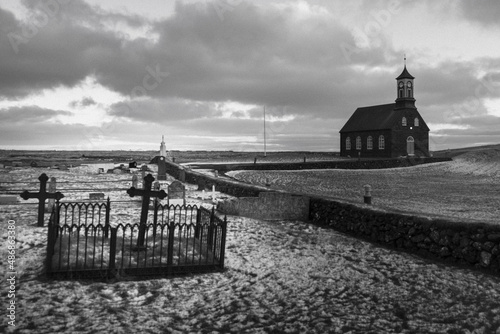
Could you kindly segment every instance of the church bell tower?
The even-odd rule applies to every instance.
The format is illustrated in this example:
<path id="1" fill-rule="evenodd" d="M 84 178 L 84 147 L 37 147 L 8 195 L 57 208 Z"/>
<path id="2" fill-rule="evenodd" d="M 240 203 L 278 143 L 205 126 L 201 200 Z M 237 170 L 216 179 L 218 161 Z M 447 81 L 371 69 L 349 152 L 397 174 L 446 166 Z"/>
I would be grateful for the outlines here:
<path id="1" fill-rule="evenodd" d="M 406 67 L 406 56 L 404 59 L 404 69 L 402 73 L 396 78 L 397 82 L 397 99 L 395 100 L 396 104 L 396 108 L 415 108 L 414 87 L 414 83 L 413 85 L 414 78 L 408 71 Z"/>

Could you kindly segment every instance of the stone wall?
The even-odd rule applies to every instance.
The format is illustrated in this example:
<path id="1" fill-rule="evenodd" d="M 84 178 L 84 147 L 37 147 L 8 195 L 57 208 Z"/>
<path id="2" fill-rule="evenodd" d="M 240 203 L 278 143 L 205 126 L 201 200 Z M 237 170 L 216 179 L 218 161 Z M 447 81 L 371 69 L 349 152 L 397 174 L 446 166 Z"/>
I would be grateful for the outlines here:
<path id="1" fill-rule="evenodd" d="M 309 197 L 291 194 L 284 192 L 261 192 L 258 197 L 242 198 L 230 200 L 219 203 L 217 209 L 226 214 L 235 215 L 265 220 L 296 220 L 307 221 L 309 216 Z"/>
<path id="2" fill-rule="evenodd" d="M 272 163 L 263 162 L 253 163 L 239 163 L 217 164 L 204 163 L 200 164 L 194 164 L 193 167 L 198 168 L 218 170 L 220 172 L 226 172 L 234 170 L 290 170 L 313 169 L 378 169 L 402 167 L 406 167 L 410 166 L 436 162 L 451 161 L 451 158 L 433 158 L 416 157 L 412 158 L 390 159 L 357 160 L 355 159 L 331 161 L 294 162 Z"/>
<path id="3" fill-rule="evenodd" d="M 321 225 L 387 246 L 411 252 L 426 257 L 484 269 L 491 272 L 500 273 L 500 225 L 474 222 L 464 222 L 433 218 L 420 217 L 408 214 L 384 211 L 367 205 L 351 203 L 345 201 L 309 196 L 309 222 Z M 167 172 L 177 178 L 184 173 L 186 183 L 202 184 L 207 190 L 214 184 L 217 190 L 238 197 L 258 197 L 261 192 L 270 192 L 269 188 L 206 175 L 183 167 L 173 163 L 167 162 Z"/>
<path id="4" fill-rule="evenodd" d="M 216 190 L 236 197 L 257 197 L 261 192 L 269 191 L 269 189 L 265 187 L 231 180 L 226 178 L 220 178 L 201 173 L 181 166 L 172 162 L 167 161 L 166 163 L 167 173 L 178 179 L 184 179 L 183 182 L 186 182 L 199 185 L 199 187 L 207 190 L 211 190 L 213 185 L 215 185 Z"/>
<path id="5" fill-rule="evenodd" d="M 394 248 L 403 249 L 430 258 L 435 258 L 455 263 L 482 268 L 498 273 L 500 272 L 500 226 L 484 223 L 451 221 L 447 220 L 421 217 L 399 213 L 379 211 L 366 205 L 348 203 L 315 197 L 311 197 L 309 220 L 316 224 L 327 226 L 343 232 Z"/>

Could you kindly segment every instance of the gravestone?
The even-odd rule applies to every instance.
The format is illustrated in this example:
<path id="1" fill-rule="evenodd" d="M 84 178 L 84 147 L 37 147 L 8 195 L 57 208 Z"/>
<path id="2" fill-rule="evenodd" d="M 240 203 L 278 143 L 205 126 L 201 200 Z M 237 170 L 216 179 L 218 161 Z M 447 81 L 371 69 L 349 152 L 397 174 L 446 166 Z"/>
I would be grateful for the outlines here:
<path id="1" fill-rule="evenodd" d="M 132 187 L 137 188 L 138 188 L 138 177 L 135 173 L 132 177 Z"/>
<path id="2" fill-rule="evenodd" d="M 56 191 L 56 179 L 55 177 L 51 177 L 48 186 L 48 192 L 51 193 L 55 193 Z M 48 203 L 45 209 L 46 212 L 50 212 L 55 204 L 55 199 L 53 198 L 49 198 L 48 201 Z"/>
<path id="3" fill-rule="evenodd" d="M 105 194 L 103 193 L 89 193 L 89 199 L 92 200 L 104 200 L 105 196 Z"/>
<path id="4" fill-rule="evenodd" d="M 185 172 L 184 170 L 180 170 L 179 173 L 179 181 L 181 182 L 185 182 Z"/>
<path id="5" fill-rule="evenodd" d="M 185 188 L 184 184 L 178 181 L 173 181 L 168 187 L 168 204 L 171 205 L 184 205 L 185 203 Z"/>
<path id="6" fill-rule="evenodd" d="M 164 180 L 168 179 L 166 177 L 167 168 L 165 160 L 165 157 L 160 156 L 158 160 L 158 180 Z"/>
<path id="7" fill-rule="evenodd" d="M 196 190 L 200 191 L 205 190 L 206 184 L 206 182 L 204 178 L 199 178 L 197 183 L 198 185 L 198 189 Z"/>

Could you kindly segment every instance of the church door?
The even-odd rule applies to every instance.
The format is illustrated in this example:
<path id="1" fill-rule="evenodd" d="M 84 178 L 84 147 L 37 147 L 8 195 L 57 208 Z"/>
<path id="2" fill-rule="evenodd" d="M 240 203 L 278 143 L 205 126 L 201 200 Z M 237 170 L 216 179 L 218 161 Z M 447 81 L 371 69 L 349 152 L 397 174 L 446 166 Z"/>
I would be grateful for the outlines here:
<path id="1" fill-rule="evenodd" d="M 414 138 L 411 136 L 410 135 L 407 139 L 407 154 L 411 156 L 414 155 Z"/>

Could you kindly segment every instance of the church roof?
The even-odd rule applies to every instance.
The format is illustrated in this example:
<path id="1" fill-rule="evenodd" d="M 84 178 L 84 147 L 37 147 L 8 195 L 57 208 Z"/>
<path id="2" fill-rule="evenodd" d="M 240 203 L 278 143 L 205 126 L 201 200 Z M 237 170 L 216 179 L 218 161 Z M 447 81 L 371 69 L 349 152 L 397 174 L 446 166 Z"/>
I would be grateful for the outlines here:
<path id="1" fill-rule="evenodd" d="M 340 131 L 341 132 L 362 131 L 390 129 L 393 124 L 393 120 L 398 113 L 395 109 L 396 103 L 391 104 L 377 105 L 357 108 L 356 110 Z"/>
<path id="2" fill-rule="evenodd" d="M 414 79 L 414 78 L 407 70 L 405 65 L 403 72 L 402 70 L 402 72 L 396 79 L 396 80 L 403 79 Z"/>

